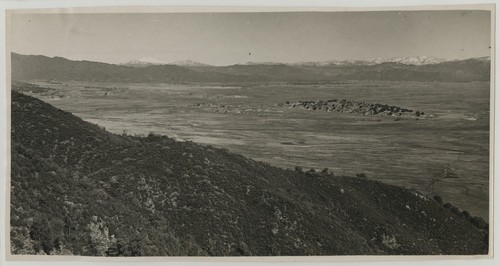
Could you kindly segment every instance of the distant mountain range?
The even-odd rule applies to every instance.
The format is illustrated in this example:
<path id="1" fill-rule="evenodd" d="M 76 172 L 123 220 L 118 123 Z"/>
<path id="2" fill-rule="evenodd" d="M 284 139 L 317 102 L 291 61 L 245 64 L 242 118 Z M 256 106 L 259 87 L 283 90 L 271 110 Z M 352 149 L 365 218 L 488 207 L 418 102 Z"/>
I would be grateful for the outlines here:
<path id="1" fill-rule="evenodd" d="M 291 64 L 291 65 L 302 66 L 324 66 L 335 65 L 340 66 L 351 65 L 375 65 L 385 63 L 396 63 L 406 65 L 414 65 L 418 66 L 425 65 L 438 64 L 447 61 L 446 59 L 433 57 L 423 56 L 415 56 L 413 57 L 397 57 L 385 59 L 379 58 L 368 60 L 336 60 L 317 62 L 303 62 Z"/>
<path id="2" fill-rule="evenodd" d="M 131 60 L 127 62 L 118 65 L 120 65 L 134 67 L 144 67 L 154 65 L 160 65 L 167 64 L 163 62 L 155 59 L 153 58 L 140 58 L 142 59 L 137 59 Z"/>
<path id="3" fill-rule="evenodd" d="M 417 57 L 393 58 L 385 60 L 377 59 L 366 61 L 351 61 L 347 60 L 339 61 L 307 62 L 288 64 L 267 62 L 263 63 L 247 62 L 249 63 L 226 66 L 212 66 L 190 60 L 173 62 L 169 64 L 153 59 L 134 60 L 123 64 L 111 64 L 87 61 L 74 61 L 59 57 L 51 58 L 39 55 L 23 55 L 12 53 L 12 79 L 17 80 L 62 80 L 128 82 L 216 82 L 224 83 L 231 82 L 326 82 L 342 80 L 377 80 L 400 81 L 442 81 L 455 82 L 490 81 L 490 57 L 474 58 L 463 60 L 446 61 L 432 57 Z"/>
<path id="4" fill-rule="evenodd" d="M 181 66 L 210 66 L 210 65 L 198 62 L 191 60 L 184 60 L 182 61 L 176 61 L 169 64 L 171 64 Z"/>
<path id="5" fill-rule="evenodd" d="M 140 58 L 142 59 L 138 59 L 132 60 L 118 65 L 133 67 L 143 67 L 155 65 L 169 65 L 188 66 L 209 66 L 211 65 L 201 63 L 191 60 L 176 61 L 171 63 L 166 63 L 156 59 L 152 58 Z"/>
<path id="6" fill-rule="evenodd" d="M 352 65 L 373 65 L 385 63 L 396 63 L 406 65 L 418 65 L 416 66 L 435 64 L 441 63 L 447 61 L 446 59 L 426 56 L 413 56 L 411 57 L 397 57 L 382 59 L 384 58 L 377 58 L 369 60 L 335 60 L 315 62 L 280 63 L 274 62 L 247 62 L 243 64 L 235 64 L 238 65 L 278 65 L 301 66 L 326 66 L 335 65 L 339 66 Z M 201 63 L 191 60 L 176 61 L 171 63 L 166 63 L 153 58 L 142 58 L 129 61 L 119 65 L 138 67 L 142 67 L 152 65 L 166 65 L 166 64 L 182 66 L 212 66 L 212 65 Z"/>

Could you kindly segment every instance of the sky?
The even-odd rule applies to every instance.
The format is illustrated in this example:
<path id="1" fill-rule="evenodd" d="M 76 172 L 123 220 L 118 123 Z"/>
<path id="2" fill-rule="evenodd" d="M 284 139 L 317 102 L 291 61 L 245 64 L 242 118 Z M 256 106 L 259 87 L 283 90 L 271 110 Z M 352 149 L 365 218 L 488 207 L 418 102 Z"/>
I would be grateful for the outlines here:
<path id="1" fill-rule="evenodd" d="M 121 63 L 136 59 L 146 58 L 167 63 L 176 61 L 191 60 L 214 65 L 226 65 L 250 62 L 280 62 L 285 63 L 336 60 L 356 60 L 416 56 L 431 56 L 452 60 L 486 56 L 490 56 L 491 34 L 490 11 L 465 11 L 398 11 L 342 12 L 206 13 L 186 13 L 136 14 L 132 13 L 98 14 L 12 14 L 9 40 L 11 52 L 62 57 L 74 60 L 86 60 L 113 63 Z"/>

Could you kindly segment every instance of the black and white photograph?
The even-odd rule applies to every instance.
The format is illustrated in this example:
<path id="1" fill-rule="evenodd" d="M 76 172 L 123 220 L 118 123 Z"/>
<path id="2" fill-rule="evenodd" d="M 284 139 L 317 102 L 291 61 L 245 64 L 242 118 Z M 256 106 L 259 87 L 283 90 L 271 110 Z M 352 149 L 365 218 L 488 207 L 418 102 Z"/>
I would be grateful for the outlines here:
<path id="1" fill-rule="evenodd" d="M 479 6 L 374 10 L 292 9 L 201 9 L 180 11 L 97 8 L 6 10 L 6 23 L 8 119 L 7 252 L 10 258 L 135 257 L 249 257 L 405 255 L 488 257 L 492 255 L 492 131 L 494 48 L 494 5 Z"/>

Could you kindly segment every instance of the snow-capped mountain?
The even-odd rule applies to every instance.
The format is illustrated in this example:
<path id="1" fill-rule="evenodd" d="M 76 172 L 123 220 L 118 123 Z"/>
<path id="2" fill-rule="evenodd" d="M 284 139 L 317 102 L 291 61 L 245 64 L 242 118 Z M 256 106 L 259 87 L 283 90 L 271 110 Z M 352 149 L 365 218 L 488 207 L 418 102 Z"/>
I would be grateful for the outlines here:
<path id="1" fill-rule="evenodd" d="M 382 63 L 380 59 L 378 63 L 375 59 L 370 61 L 366 60 L 333 60 L 317 62 L 305 62 L 293 63 L 289 65 L 296 66 L 304 66 L 317 67 L 333 65 L 372 65 Z"/>
<path id="2" fill-rule="evenodd" d="M 210 65 L 198 62 L 191 60 L 184 60 L 182 61 L 177 61 L 170 63 L 171 65 L 184 66 L 210 66 Z"/>
<path id="3" fill-rule="evenodd" d="M 166 63 L 154 58 L 139 58 L 141 59 L 137 59 L 131 60 L 125 63 L 120 64 L 120 65 L 134 67 L 145 67 L 153 65 L 161 65 L 166 64 Z"/>
<path id="4" fill-rule="evenodd" d="M 249 61 L 247 62 L 239 65 L 282 65 L 285 63 L 273 62 L 257 62 Z"/>
<path id="5" fill-rule="evenodd" d="M 446 59 L 426 56 L 415 56 L 413 57 L 396 57 L 386 60 L 386 62 L 390 62 L 408 65 L 420 65 L 437 64 L 446 61 Z"/>
<path id="6" fill-rule="evenodd" d="M 135 59 L 119 65 L 121 65 L 133 67 L 145 67 L 153 65 L 166 65 L 189 66 L 209 66 L 211 65 L 200 63 L 192 60 L 174 61 L 176 62 L 167 63 L 163 61 L 153 58 L 142 58 L 138 59 Z"/>
<path id="7" fill-rule="evenodd" d="M 385 63 L 395 63 L 409 65 L 420 65 L 437 64 L 446 61 L 446 60 L 442 58 L 438 58 L 430 56 L 413 56 L 411 57 L 397 57 L 385 59 L 381 58 L 376 58 L 368 60 L 335 60 L 316 62 L 302 62 L 290 64 L 290 65 L 301 66 L 318 66 L 341 65 L 375 65 Z"/>

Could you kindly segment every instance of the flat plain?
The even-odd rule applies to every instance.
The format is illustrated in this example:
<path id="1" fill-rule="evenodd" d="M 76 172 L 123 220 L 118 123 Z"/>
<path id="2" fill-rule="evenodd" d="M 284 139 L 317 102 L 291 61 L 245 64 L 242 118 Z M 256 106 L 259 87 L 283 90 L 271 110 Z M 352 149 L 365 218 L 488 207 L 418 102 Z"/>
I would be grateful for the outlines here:
<path id="1" fill-rule="evenodd" d="M 417 189 L 427 196 L 439 195 L 445 200 L 475 215 L 488 219 L 489 181 L 489 112 L 490 88 L 488 82 L 470 82 L 464 83 L 430 82 L 347 81 L 338 83 L 310 84 L 276 83 L 264 84 L 171 84 L 72 82 L 57 83 L 39 82 L 35 84 L 52 89 L 26 93 L 35 96 L 55 106 L 116 133 L 135 134 L 162 134 L 181 140 L 195 142 L 218 147 L 284 168 L 322 169 L 327 168 L 336 175 L 349 175 L 364 174 L 370 179 Z M 425 112 L 426 119 L 397 119 L 393 117 L 377 116 L 286 108 L 277 105 L 287 101 L 324 100 L 343 99 L 393 105 Z"/>

